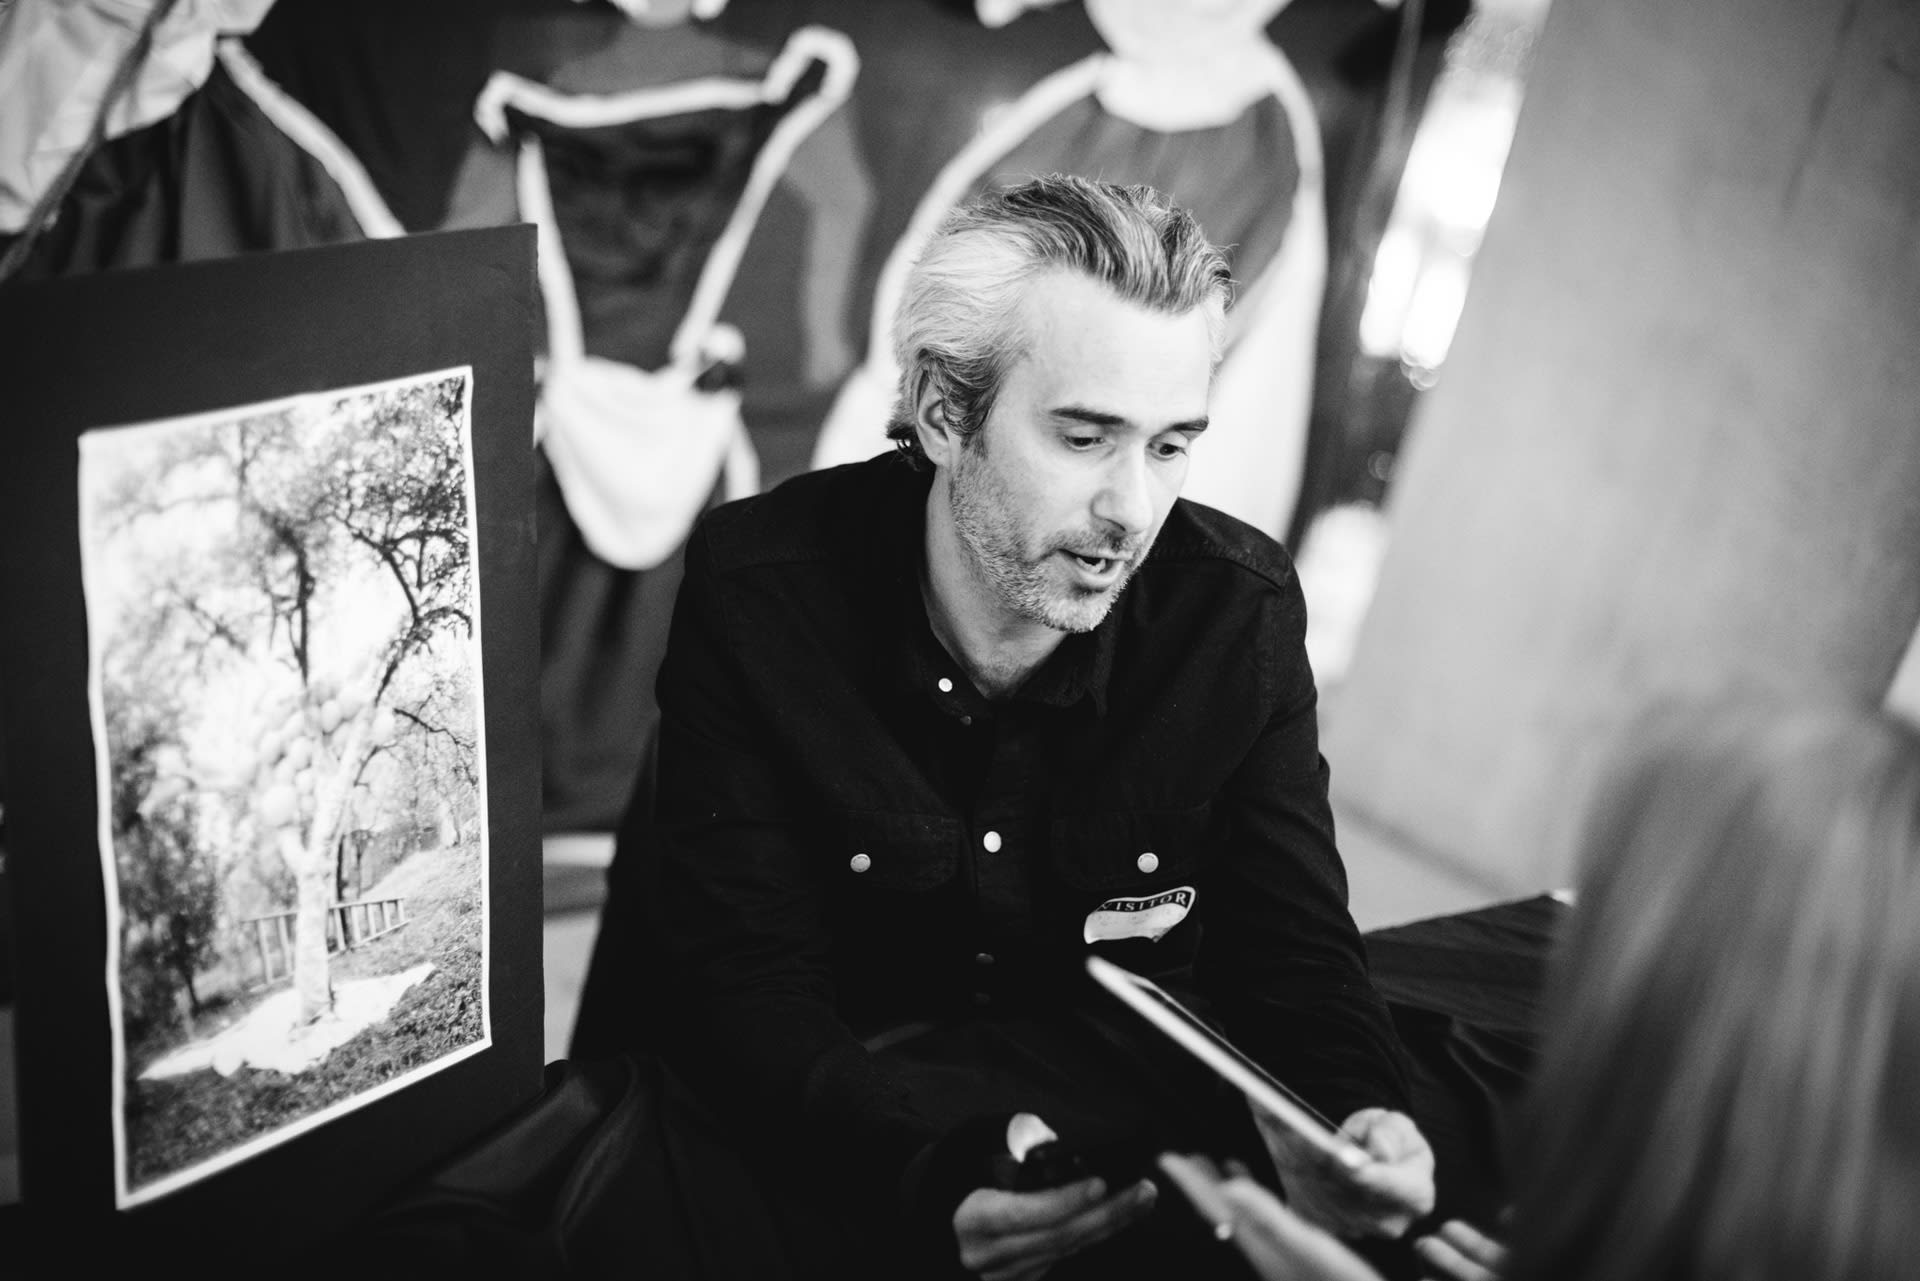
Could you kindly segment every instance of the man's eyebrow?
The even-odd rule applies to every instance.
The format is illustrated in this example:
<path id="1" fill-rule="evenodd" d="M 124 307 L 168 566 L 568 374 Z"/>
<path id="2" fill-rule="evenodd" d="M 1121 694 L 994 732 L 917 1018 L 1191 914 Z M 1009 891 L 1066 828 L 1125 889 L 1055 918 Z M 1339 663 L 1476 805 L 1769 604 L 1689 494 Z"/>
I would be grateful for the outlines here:
<path id="1" fill-rule="evenodd" d="M 1051 412 L 1056 417 L 1085 423 L 1089 425 L 1109 428 L 1125 425 L 1124 416 L 1075 405 L 1055 407 Z"/>
<path id="2" fill-rule="evenodd" d="M 1052 416 L 1104 428 L 1112 428 L 1127 425 L 1127 420 L 1120 415 L 1076 405 L 1055 407 L 1051 412 Z M 1175 431 L 1196 435 L 1206 430 L 1210 419 L 1203 417 L 1175 422 L 1160 430 Z"/>

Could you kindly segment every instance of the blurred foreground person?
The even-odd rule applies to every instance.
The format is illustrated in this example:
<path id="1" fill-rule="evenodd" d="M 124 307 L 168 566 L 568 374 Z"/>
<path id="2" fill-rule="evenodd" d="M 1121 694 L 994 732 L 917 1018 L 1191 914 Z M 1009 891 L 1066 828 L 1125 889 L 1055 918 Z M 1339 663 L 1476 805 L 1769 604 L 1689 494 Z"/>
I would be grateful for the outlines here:
<path id="1" fill-rule="evenodd" d="M 1524 1281 L 1802 1281 L 1813 1277 L 1873 1281 L 1913 1276 L 1920 1253 L 1920 851 L 1920 734 L 1869 714 L 1752 707 L 1661 718 L 1632 738 L 1636 749 L 1610 773 L 1584 828 L 1581 896 L 1553 968 L 1539 1074 L 1516 1132 L 1510 1255 L 1460 1224 L 1416 1245 L 1437 1276 Z M 1359 1260 L 1252 1182 L 1175 1158 L 1169 1170 L 1207 1214 L 1231 1232 L 1262 1278 L 1358 1281 L 1371 1275 Z"/>

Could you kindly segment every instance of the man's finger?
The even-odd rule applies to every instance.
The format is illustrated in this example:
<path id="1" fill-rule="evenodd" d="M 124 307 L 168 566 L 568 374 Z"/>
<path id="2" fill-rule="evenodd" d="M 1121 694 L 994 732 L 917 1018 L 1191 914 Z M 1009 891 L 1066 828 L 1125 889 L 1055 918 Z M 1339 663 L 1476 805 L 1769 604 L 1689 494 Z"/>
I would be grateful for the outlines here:
<path id="1" fill-rule="evenodd" d="M 982 1281 L 1036 1281 L 1045 1275 L 1058 1260 L 1058 1256 L 1048 1256 L 1041 1259 L 1028 1261 L 980 1274 Z"/>
<path id="2" fill-rule="evenodd" d="M 1158 1191 L 1150 1181 L 1142 1180 L 1109 1198 L 1095 1204 L 1064 1220 L 1044 1228 L 1001 1236 L 982 1245 L 983 1262 L 989 1266 L 1019 1257 L 1064 1256 L 1078 1251 L 1123 1229 L 1152 1208 Z"/>
<path id="3" fill-rule="evenodd" d="M 1374 1156 L 1375 1161 L 1348 1174 L 1349 1182 L 1381 1212 L 1393 1212 L 1381 1226 L 1391 1235 L 1403 1230 L 1407 1223 L 1433 1209 L 1433 1152 L 1408 1116 L 1383 1109 L 1365 1109 L 1349 1118 L 1343 1129 Z"/>
<path id="4" fill-rule="evenodd" d="M 1349 1119 L 1343 1130 L 1379 1161 L 1396 1162 L 1420 1155 L 1430 1155 L 1430 1150 L 1411 1119 L 1403 1114 L 1383 1109 L 1364 1109 Z"/>
<path id="5" fill-rule="evenodd" d="M 1431 1171 L 1423 1165 L 1415 1162 L 1398 1163 L 1376 1162 L 1349 1174 L 1347 1182 L 1363 1193 L 1380 1199 L 1412 1206 L 1425 1195 L 1432 1183 Z M 1432 1206 L 1414 1206 L 1423 1213 Z"/>
<path id="6" fill-rule="evenodd" d="M 981 1233 L 962 1246 L 961 1261 L 969 1270 L 983 1273 L 994 1268 L 1010 1268 L 1037 1261 L 1056 1261 L 1117 1233 L 1151 1209 L 1157 1194 L 1152 1182 L 1144 1180 L 1067 1218 L 1044 1227 L 1003 1234 Z"/>
<path id="7" fill-rule="evenodd" d="M 1354 1170 L 1332 1151 L 1309 1141 L 1291 1127 L 1250 1102 L 1249 1107 L 1278 1173 L 1311 1171 L 1316 1177 L 1349 1178 Z M 1354 1119 L 1350 1118 L 1342 1133 L 1372 1155 L 1361 1134 L 1354 1130 Z"/>
<path id="8" fill-rule="evenodd" d="M 1496 1271 L 1505 1265 L 1506 1249 L 1500 1241 L 1481 1232 L 1470 1224 L 1460 1220 L 1447 1220 L 1436 1235 L 1468 1258 L 1485 1267 Z"/>
<path id="9" fill-rule="evenodd" d="M 1435 1235 L 1418 1238 L 1414 1243 L 1414 1251 L 1433 1272 L 1449 1281 L 1498 1281 L 1498 1273 L 1469 1256 L 1443 1237 Z"/>
<path id="10" fill-rule="evenodd" d="M 1151 1211 L 1157 1202 L 1158 1188 L 1151 1180 L 1143 1179 L 1115 1196 L 1111 1201 L 1081 1217 L 1083 1221 L 1070 1229 L 1070 1252 L 1077 1252 L 1117 1234 Z"/>
<path id="11" fill-rule="evenodd" d="M 985 1233 L 1002 1234 L 1048 1228 L 1101 1201 L 1107 1191 L 1104 1179 L 1093 1177 L 1055 1188 L 1028 1192 L 1013 1192 L 995 1189 L 979 1189 L 967 1196 L 956 1215 L 956 1228 L 962 1215 L 967 1215 L 967 1226 Z"/>

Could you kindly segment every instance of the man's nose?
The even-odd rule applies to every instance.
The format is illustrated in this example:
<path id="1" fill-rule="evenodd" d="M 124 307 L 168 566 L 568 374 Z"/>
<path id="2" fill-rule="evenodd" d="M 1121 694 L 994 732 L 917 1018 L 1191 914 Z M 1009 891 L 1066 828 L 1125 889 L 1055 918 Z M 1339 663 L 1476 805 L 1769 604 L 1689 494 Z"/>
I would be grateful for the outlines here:
<path id="1" fill-rule="evenodd" d="M 1148 529 L 1152 520 L 1151 479 L 1146 457 L 1133 451 L 1121 451 L 1104 474 L 1102 486 L 1095 498 L 1093 515 L 1125 537 L 1137 536 Z"/>

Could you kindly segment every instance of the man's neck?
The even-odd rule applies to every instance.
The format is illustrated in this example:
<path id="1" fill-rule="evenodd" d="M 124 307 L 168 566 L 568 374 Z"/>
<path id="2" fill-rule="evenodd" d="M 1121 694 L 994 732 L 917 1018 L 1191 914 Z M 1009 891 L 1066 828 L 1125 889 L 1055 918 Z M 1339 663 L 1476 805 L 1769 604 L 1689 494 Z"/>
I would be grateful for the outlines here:
<path id="1" fill-rule="evenodd" d="M 1002 699 L 1012 694 L 1057 648 L 1065 633 L 1010 614 L 999 606 L 990 589 L 968 565 L 937 483 L 928 497 L 921 590 L 933 634 L 987 699 Z"/>

